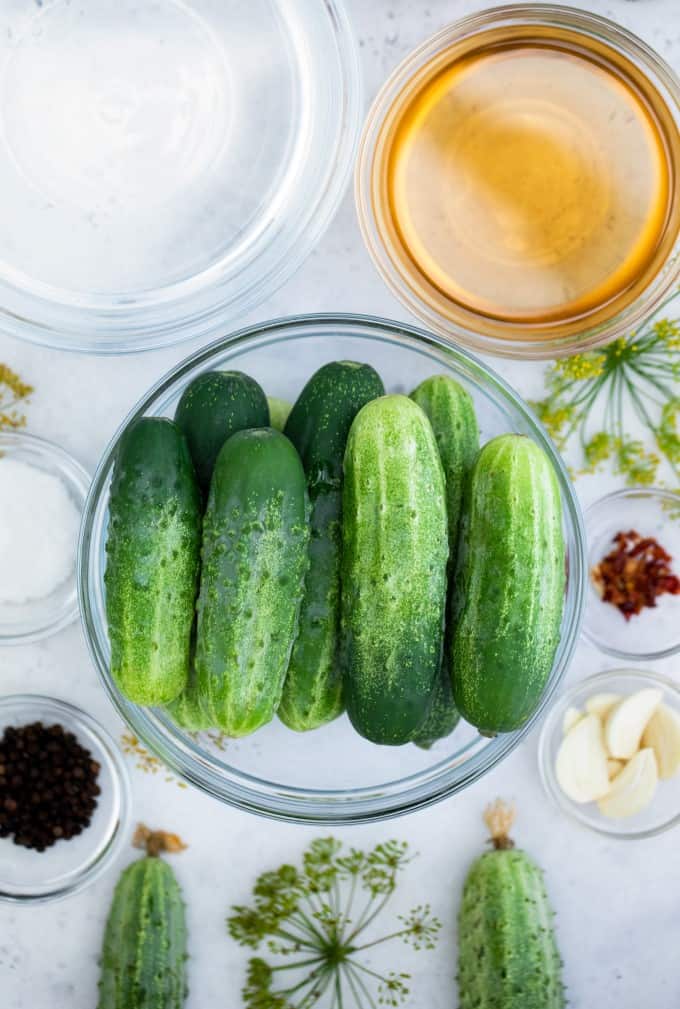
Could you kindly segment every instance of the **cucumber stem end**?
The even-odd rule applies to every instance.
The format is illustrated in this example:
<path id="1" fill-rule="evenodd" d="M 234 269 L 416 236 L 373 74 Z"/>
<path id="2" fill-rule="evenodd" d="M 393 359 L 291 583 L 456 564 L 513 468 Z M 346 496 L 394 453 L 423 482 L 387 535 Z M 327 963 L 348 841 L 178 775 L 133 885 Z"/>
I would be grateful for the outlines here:
<path id="1" fill-rule="evenodd" d="M 484 813 L 484 820 L 491 836 L 490 840 L 495 850 L 508 850 L 514 847 L 514 842 L 508 835 L 514 823 L 516 814 L 515 806 L 507 803 L 500 799 L 497 799 L 487 807 Z"/>
<path id="2" fill-rule="evenodd" d="M 158 857 L 162 852 L 175 853 L 185 850 L 187 846 L 178 835 L 159 830 L 152 830 L 140 822 L 137 827 L 132 840 L 133 847 L 144 850 L 147 856 Z"/>

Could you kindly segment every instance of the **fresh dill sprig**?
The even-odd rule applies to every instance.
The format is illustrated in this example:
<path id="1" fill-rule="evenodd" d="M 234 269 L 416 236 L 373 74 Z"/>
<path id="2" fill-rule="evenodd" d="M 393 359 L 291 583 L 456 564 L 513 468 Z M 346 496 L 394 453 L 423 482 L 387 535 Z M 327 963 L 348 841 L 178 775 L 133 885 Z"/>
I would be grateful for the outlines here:
<path id="1" fill-rule="evenodd" d="M 19 413 L 17 408 L 19 404 L 32 394 L 33 388 L 22 380 L 16 373 L 5 364 L 0 363 L 0 429 L 18 429 L 24 427 L 26 423 L 26 416 Z"/>
<path id="2" fill-rule="evenodd" d="M 680 410 L 680 320 L 662 317 L 658 314 L 639 331 L 614 341 L 603 349 L 558 360 L 548 368 L 546 378 L 547 394 L 544 399 L 531 404 L 559 449 L 563 451 L 572 437 L 578 436 L 583 462 L 580 473 L 593 473 L 607 462 L 632 485 L 652 485 L 656 480 L 662 461 L 667 463 L 676 482 L 680 482 L 680 436 L 676 427 Z M 630 436 L 627 423 L 636 417 L 648 435 L 646 440 Z M 675 294 L 660 306 L 660 312 L 675 298 Z"/>
<path id="3" fill-rule="evenodd" d="M 275 960 L 272 964 L 259 957 L 250 959 L 242 995 L 247 1009 L 310 1009 L 322 1002 L 331 1009 L 395 1007 L 404 1003 L 409 994 L 409 975 L 400 971 L 381 973 L 368 966 L 358 954 L 390 941 L 400 939 L 417 950 L 434 948 L 441 925 L 426 904 L 415 908 L 409 914 L 396 918 L 398 923 L 390 933 L 375 937 L 372 928 L 396 891 L 398 875 L 410 861 L 407 844 L 392 841 L 379 845 L 369 852 L 351 849 L 345 854 L 340 842 L 332 838 L 316 839 L 304 853 L 301 869 L 287 864 L 259 876 L 253 888 L 253 903 L 249 906 L 234 906 L 227 921 L 229 932 L 239 944 L 256 949 L 263 945 Z"/>

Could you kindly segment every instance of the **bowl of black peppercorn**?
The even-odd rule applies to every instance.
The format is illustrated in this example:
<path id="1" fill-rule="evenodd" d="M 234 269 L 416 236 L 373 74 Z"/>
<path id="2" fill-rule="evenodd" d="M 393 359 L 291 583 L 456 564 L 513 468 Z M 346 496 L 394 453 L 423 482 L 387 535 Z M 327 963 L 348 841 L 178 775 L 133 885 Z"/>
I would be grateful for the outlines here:
<path id="1" fill-rule="evenodd" d="M 78 891 L 98 877 L 119 851 L 127 832 L 130 812 L 129 783 L 121 752 L 104 728 L 85 712 L 64 701 L 40 695 L 15 695 L 0 698 L 0 900 L 22 903 L 55 900 Z"/>

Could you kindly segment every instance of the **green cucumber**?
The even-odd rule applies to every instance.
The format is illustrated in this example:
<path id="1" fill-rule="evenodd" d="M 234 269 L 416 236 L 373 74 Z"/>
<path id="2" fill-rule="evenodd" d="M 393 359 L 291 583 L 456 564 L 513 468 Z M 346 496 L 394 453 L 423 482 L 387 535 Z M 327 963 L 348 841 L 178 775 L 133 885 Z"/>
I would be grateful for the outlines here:
<path id="1" fill-rule="evenodd" d="M 435 375 L 425 380 L 411 393 L 411 397 L 426 413 L 433 429 L 445 475 L 449 540 L 449 572 L 454 567 L 457 550 L 458 533 L 464 486 L 479 450 L 479 431 L 472 397 L 458 382 L 445 375 Z M 447 632 L 442 659 L 442 665 L 433 694 L 429 714 L 413 741 L 418 745 L 427 749 L 439 739 L 448 737 L 461 719 L 454 703 L 449 654 L 450 636 Z"/>
<path id="2" fill-rule="evenodd" d="M 210 371 L 201 374 L 191 381 L 182 394 L 176 410 L 175 420 L 187 439 L 201 489 L 207 495 L 215 461 L 225 441 L 235 432 L 249 428 L 266 427 L 270 424 L 269 408 L 265 394 L 257 382 L 246 374 L 238 371 Z"/>
<path id="3" fill-rule="evenodd" d="M 270 415 L 270 426 L 279 431 L 283 432 L 288 418 L 292 408 L 292 404 L 285 400 L 271 396 L 267 398 Z"/>
<path id="4" fill-rule="evenodd" d="M 514 848 L 507 834 L 513 813 L 500 802 L 487 809 L 486 817 L 492 832 L 494 850 L 484 853 L 473 864 L 466 878 L 458 920 L 459 956 L 458 984 L 460 1009 L 564 1009 L 565 1003 L 561 961 L 553 927 L 553 913 L 548 900 L 542 871 L 527 854 Z"/>
<path id="5" fill-rule="evenodd" d="M 309 559 L 298 635 L 293 650 L 278 714 L 283 723 L 298 732 L 314 729 L 336 718 L 344 709 L 341 672 L 338 655 L 340 611 L 340 568 L 342 545 L 342 465 L 347 438 L 352 422 L 361 406 L 385 392 L 380 377 L 370 365 L 342 361 L 325 365 L 314 374 L 301 393 L 290 414 L 285 430 L 301 456 L 306 472 L 311 505 Z"/>
<path id="6" fill-rule="evenodd" d="M 110 494 L 106 573 L 106 607 L 111 648 L 111 673 L 122 693 L 134 703 L 149 705 L 165 704 L 179 695 L 187 682 L 198 575 L 201 528 L 200 495 L 186 441 L 174 422 L 163 418 L 142 418 L 126 429 L 117 448 Z"/>
<path id="7" fill-rule="evenodd" d="M 230 737 L 245 736 L 271 720 L 278 707 L 297 626 L 307 562 L 308 529 L 306 484 L 302 464 L 293 445 L 284 435 L 269 428 L 243 431 L 232 436 L 224 445 L 215 464 L 204 522 L 201 583 L 197 609 L 196 676 L 201 703 L 207 719 Z"/>
<path id="8" fill-rule="evenodd" d="M 515 730 L 525 723 L 538 705 L 552 666 L 559 640 L 565 590 L 565 558 L 560 491 L 552 465 L 543 450 L 527 436 L 509 434 L 494 438 L 483 447 L 473 469 L 461 524 L 457 565 L 451 602 L 451 623 L 453 631 L 452 664 L 455 702 L 463 717 L 486 735 Z"/>
<path id="9" fill-rule="evenodd" d="M 205 713 L 196 686 L 190 681 L 186 688 L 166 709 L 169 716 L 181 730 L 192 733 L 207 730 L 214 727 L 212 723 Z"/>
<path id="10" fill-rule="evenodd" d="M 411 397 L 424 411 L 431 423 L 445 474 L 451 564 L 454 560 L 457 547 L 459 521 L 465 482 L 479 451 L 479 430 L 472 397 L 458 382 L 445 375 L 435 375 L 425 380 L 411 393 Z"/>
<path id="11" fill-rule="evenodd" d="M 429 749 L 439 740 L 448 737 L 456 728 L 460 720 L 460 715 L 455 705 L 449 665 L 442 661 L 431 696 L 428 710 L 424 721 L 413 736 L 413 742 L 422 749 Z"/>
<path id="12" fill-rule="evenodd" d="M 309 560 L 299 621 L 299 630 L 293 647 L 277 715 L 289 729 L 300 732 L 315 729 L 335 719 L 344 711 L 342 673 L 338 658 L 340 587 L 339 567 L 342 541 L 341 515 L 342 507 L 342 489 L 329 487 L 323 490 L 310 488 L 310 525 Z"/>
<path id="13" fill-rule="evenodd" d="M 199 732 L 215 727 L 207 716 L 203 708 L 197 684 L 194 660 L 192 659 L 187 685 L 180 695 L 166 707 L 167 713 L 177 726 L 188 732 Z"/>
<path id="14" fill-rule="evenodd" d="M 345 449 L 350 427 L 358 411 L 368 402 L 384 394 L 382 379 L 370 365 L 351 361 L 339 361 L 326 364 L 312 376 L 298 397 L 286 424 L 285 432 L 299 451 L 309 481 L 341 482 Z"/>
<path id="15" fill-rule="evenodd" d="M 355 418 L 347 443 L 343 495 L 342 651 L 348 713 L 359 734 L 377 743 L 399 745 L 410 741 L 425 719 L 440 663 L 443 633 L 448 547 L 444 474 L 430 423 L 421 408 L 406 396 L 389 395 L 366 404 Z"/>
<path id="16" fill-rule="evenodd" d="M 104 934 L 99 985 L 99 1009 L 182 1009 L 187 995 L 186 969 L 187 947 L 187 931 L 184 905 L 179 885 L 170 866 L 160 858 L 148 856 L 132 862 L 123 872 L 116 886 Z"/>

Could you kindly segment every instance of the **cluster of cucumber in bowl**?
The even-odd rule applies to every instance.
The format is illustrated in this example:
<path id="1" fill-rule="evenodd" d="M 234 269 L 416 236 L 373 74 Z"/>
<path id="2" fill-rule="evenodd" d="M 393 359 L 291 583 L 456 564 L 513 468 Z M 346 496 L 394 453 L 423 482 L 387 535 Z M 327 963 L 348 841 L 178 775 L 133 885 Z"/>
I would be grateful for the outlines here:
<path id="1" fill-rule="evenodd" d="M 423 805 L 465 786 L 510 752 L 557 688 L 575 643 L 581 605 L 582 539 L 578 506 L 557 455 L 519 398 L 481 364 L 415 329 L 357 317 L 308 318 L 269 324 L 215 344 L 179 368 L 142 403 L 101 464 L 89 500 L 81 550 L 81 597 L 88 640 L 108 690 L 136 735 L 181 776 L 229 802 L 278 816 L 325 821 L 370 818 Z M 187 628 L 194 619 L 184 594 L 181 667 L 170 694 L 192 668 L 190 684 L 174 698 L 134 692 L 117 666 L 117 627 L 109 638 L 105 607 L 116 607 L 115 569 L 121 518 L 117 504 L 121 452 L 147 431 L 158 430 L 188 447 L 168 419 L 184 430 L 190 390 L 226 382 L 222 371 L 242 373 L 227 379 L 256 391 L 262 413 L 222 446 L 207 496 L 207 479 L 186 497 L 191 514 L 205 512 L 203 553 L 193 663 L 188 663 Z M 504 579 L 487 564 L 490 584 L 470 607 L 473 565 L 448 558 L 458 549 L 449 516 L 456 503 L 449 478 L 477 456 L 475 414 L 483 446 L 471 484 L 472 500 L 461 506 L 476 557 L 486 534 L 473 498 L 491 503 L 498 490 L 525 528 L 538 521 L 531 535 L 507 541 L 550 546 L 533 573 L 532 607 L 546 618 L 540 629 L 525 618 L 515 574 Z M 447 737 L 457 718 L 451 700 L 450 655 L 457 652 L 460 669 L 476 648 L 489 672 L 487 688 L 464 689 L 479 677 L 474 669 L 455 689 L 465 720 Z M 320 367 L 281 433 L 265 427 L 265 391 L 293 401 Z M 160 611 L 169 635 L 182 625 L 171 613 L 173 544 L 159 569 L 165 597 Z M 119 597 L 119 612 L 133 618 L 134 567 L 148 551 L 133 544 L 121 568 L 133 577 Z M 516 656 L 492 667 L 494 626 L 507 628 Z M 148 486 L 135 487 L 127 500 L 151 499 L 164 482 L 157 473 Z M 278 506 L 245 522 L 244 501 Z M 444 611 L 459 613 L 460 635 L 444 634 Z M 434 437 L 446 415 L 459 433 L 455 438 Z M 150 669 L 166 669 L 151 641 L 147 658 Z M 429 743 L 441 736 L 431 750 L 373 744 Z M 527 560 L 506 554 L 516 573 L 527 572 Z M 145 606 L 149 604 L 148 571 L 138 585 Z M 564 593 L 563 535 L 570 569 Z M 189 541 L 196 558 L 200 516 Z M 143 472 L 136 465 L 123 467 L 132 481 Z M 139 422 L 145 416 L 169 418 L 150 426 Z M 466 588 L 446 599 L 446 583 Z M 505 471 L 505 490 L 496 486 L 495 473 Z M 225 678 L 230 662 L 240 675 Z M 454 441 L 462 456 L 445 452 Z M 134 652 L 133 675 L 143 666 Z M 134 627 L 128 639 L 140 645 Z M 345 703 L 350 715 L 337 718 Z M 350 393 L 362 387 L 358 403 Z"/>

